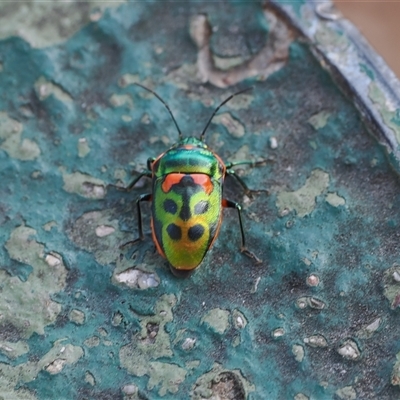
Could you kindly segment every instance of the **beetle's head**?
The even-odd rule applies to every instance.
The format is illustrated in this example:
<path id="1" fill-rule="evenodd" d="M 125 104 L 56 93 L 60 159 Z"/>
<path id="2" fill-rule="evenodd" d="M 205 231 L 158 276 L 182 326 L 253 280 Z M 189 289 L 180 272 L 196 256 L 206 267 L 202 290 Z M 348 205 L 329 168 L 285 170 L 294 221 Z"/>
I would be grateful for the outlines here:
<path id="1" fill-rule="evenodd" d="M 183 138 L 173 147 L 194 147 L 206 149 L 208 148 L 207 144 L 198 138 L 192 136 L 190 137 Z"/>

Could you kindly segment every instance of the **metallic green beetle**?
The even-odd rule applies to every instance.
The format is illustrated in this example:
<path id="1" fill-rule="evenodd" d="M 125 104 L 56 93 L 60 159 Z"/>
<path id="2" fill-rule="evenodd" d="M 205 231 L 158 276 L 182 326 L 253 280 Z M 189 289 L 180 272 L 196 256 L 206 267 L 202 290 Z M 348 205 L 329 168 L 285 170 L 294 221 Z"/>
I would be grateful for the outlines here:
<path id="1" fill-rule="evenodd" d="M 265 163 L 265 160 L 259 162 L 247 161 L 232 163 L 224 163 L 219 156 L 209 149 L 203 140 L 205 133 L 213 118 L 220 108 L 235 96 L 253 88 L 248 88 L 231 95 L 216 108 L 199 138 L 191 137 L 184 138 L 178 125 L 169 107 L 158 94 L 136 82 L 136 85 L 150 92 L 160 100 L 167 109 L 179 133 L 179 139 L 177 143 L 156 158 L 149 158 L 147 162 L 147 169 L 135 178 L 125 190 L 130 191 L 141 178 L 145 176 L 152 178 L 152 193 L 141 195 L 136 201 L 138 216 L 138 224 L 139 238 L 132 242 L 144 239 L 142 223 L 140 203 L 144 201 L 152 201 L 151 226 L 153 240 L 160 255 L 167 259 L 174 275 L 181 277 L 187 277 L 198 267 L 218 236 L 221 224 L 223 207 L 234 208 L 238 211 L 239 222 L 241 235 L 241 251 L 258 262 L 261 262 L 255 255 L 246 248 L 245 239 L 241 215 L 241 207 L 238 203 L 222 198 L 222 192 L 224 180 L 227 174 L 231 175 L 240 183 L 247 193 L 251 193 L 244 182 L 231 168 L 236 165 L 248 164 L 254 167 Z"/>

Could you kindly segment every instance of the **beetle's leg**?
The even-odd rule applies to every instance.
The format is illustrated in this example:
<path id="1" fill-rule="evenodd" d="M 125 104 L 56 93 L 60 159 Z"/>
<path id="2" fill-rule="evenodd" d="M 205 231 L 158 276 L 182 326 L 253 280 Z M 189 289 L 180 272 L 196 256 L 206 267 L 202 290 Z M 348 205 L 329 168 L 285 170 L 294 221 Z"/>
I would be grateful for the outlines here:
<path id="1" fill-rule="evenodd" d="M 122 187 L 118 186 L 117 188 L 122 191 L 129 192 L 133 189 L 137 182 L 143 177 L 147 177 L 151 178 L 152 176 L 152 165 L 155 160 L 155 158 L 151 157 L 147 159 L 147 170 L 143 170 L 127 187 Z"/>
<path id="2" fill-rule="evenodd" d="M 262 262 L 253 252 L 249 251 L 246 247 L 245 241 L 245 237 L 242 220 L 241 213 L 241 206 L 237 203 L 223 198 L 222 203 L 222 207 L 227 208 L 235 208 L 238 212 L 239 221 L 241 236 L 241 252 L 253 259 L 258 263 Z"/>
<path id="3" fill-rule="evenodd" d="M 152 172 L 150 170 L 146 170 L 142 172 L 125 188 L 123 186 L 122 188 L 120 187 L 119 189 L 124 191 L 129 192 L 133 189 L 137 182 L 143 177 L 150 177 L 152 176 Z"/>
<path id="4" fill-rule="evenodd" d="M 269 194 L 269 191 L 264 189 L 259 189 L 253 190 L 255 189 L 249 189 L 247 185 L 243 180 L 235 171 L 227 168 L 226 173 L 235 178 L 238 183 L 242 186 L 245 192 L 245 194 L 249 196 L 250 197 L 252 192 L 257 192 L 255 193 L 264 192 L 268 194 Z"/>
<path id="5" fill-rule="evenodd" d="M 120 246 L 120 248 L 124 248 L 125 246 L 133 244 L 140 240 L 143 240 L 144 238 L 142 224 L 142 220 L 140 204 L 143 201 L 151 201 L 152 199 L 152 195 L 151 193 L 149 194 L 144 194 L 140 195 L 136 202 L 138 218 L 138 230 L 139 236 L 136 240 L 130 241 Z"/>
<path id="6" fill-rule="evenodd" d="M 238 183 L 242 186 L 246 194 L 250 194 L 251 191 L 243 180 L 234 170 L 228 169 L 226 171 L 227 175 L 228 174 L 236 179 Z"/>
<path id="7" fill-rule="evenodd" d="M 235 166 L 240 165 L 248 165 L 252 168 L 262 166 L 270 162 L 274 162 L 275 160 L 271 158 L 267 159 L 263 159 L 258 161 L 250 160 L 245 160 L 233 162 L 229 162 L 225 164 L 226 168 L 229 169 Z"/>
<path id="8" fill-rule="evenodd" d="M 142 227 L 142 218 L 141 213 L 140 202 L 145 201 L 151 201 L 152 199 L 152 194 L 150 193 L 148 194 L 144 194 L 140 195 L 138 199 L 136 200 L 138 219 L 138 225 L 139 239 L 141 240 L 145 239 L 144 238 Z"/>
<path id="9" fill-rule="evenodd" d="M 251 160 L 247 160 L 232 162 L 225 164 L 226 169 L 226 173 L 235 178 L 238 183 L 242 186 L 246 194 L 250 197 L 252 192 L 264 192 L 268 194 L 269 194 L 269 190 L 257 190 L 249 189 L 247 185 L 246 184 L 237 173 L 237 172 L 231 169 L 233 167 L 240 165 L 248 165 L 252 168 L 262 166 L 266 164 L 268 162 L 274 162 L 274 159 L 265 159 L 257 161 Z"/>
<path id="10" fill-rule="evenodd" d="M 153 157 L 149 157 L 147 161 L 147 169 L 150 171 L 152 171 L 152 166 L 153 162 L 157 159 Z"/>

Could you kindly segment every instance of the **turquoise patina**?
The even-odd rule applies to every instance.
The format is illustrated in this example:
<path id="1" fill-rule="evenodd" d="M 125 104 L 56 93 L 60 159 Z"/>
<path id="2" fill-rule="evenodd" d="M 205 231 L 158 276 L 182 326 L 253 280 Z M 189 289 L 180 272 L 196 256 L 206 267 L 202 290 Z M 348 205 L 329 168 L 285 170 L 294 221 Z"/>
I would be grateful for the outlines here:
<path id="1" fill-rule="evenodd" d="M 191 16 L 206 12 L 215 28 L 210 44 L 218 68 L 227 68 L 253 56 L 264 46 L 269 29 L 262 7 L 255 3 L 191 3 L 129 2 L 95 9 L 66 5 L 61 19 L 59 5 L 31 6 L 29 18 L 24 19 L 26 38 L 17 37 L 12 29 L 23 9 L 2 8 L 4 24 L 0 52 L 0 396 L 7 398 L 42 399 L 54 398 L 199 399 L 225 394 L 230 399 L 307 399 L 398 398 L 400 380 L 398 307 L 400 303 L 399 228 L 400 191 L 395 154 L 369 134 L 369 124 L 361 119 L 359 111 L 316 60 L 314 44 L 294 35 L 287 60 L 266 79 L 248 78 L 244 84 L 221 89 L 199 81 L 196 60 L 199 51 L 188 33 Z M 274 158 L 274 162 L 241 174 L 249 187 L 270 190 L 247 199 L 237 182 L 228 179 L 224 195 L 244 205 L 243 215 L 248 245 L 263 261 L 259 266 L 239 252 L 240 238 L 236 212 L 225 211 L 220 236 L 200 268 L 187 280 L 172 277 L 165 260 L 156 253 L 150 236 L 141 244 L 119 250 L 120 245 L 137 237 L 134 199 L 151 186 L 144 178 L 129 195 L 110 186 L 129 184 L 131 171 L 144 169 L 148 157 L 156 156 L 177 141 L 176 131 L 162 105 L 131 84 L 137 81 L 157 91 L 170 105 L 185 135 L 199 135 L 216 104 L 243 86 L 255 85 L 254 91 L 237 97 L 221 111 L 209 128 L 205 141 L 223 160 L 233 161 L 251 158 Z M 360 65 L 360 74 L 368 73 L 369 94 L 384 122 L 391 126 L 394 139 L 399 128 L 399 110 L 395 104 L 389 107 L 370 67 Z M 330 36 L 328 23 L 318 36 L 321 44 L 346 50 L 347 35 Z M 293 15 L 311 15 L 304 11 L 308 1 L 293 4 Z M 144 208 L 144 221 L 149 233 L 149 208 Z M 43 13 L 55 26 L 39 23 Z"/>

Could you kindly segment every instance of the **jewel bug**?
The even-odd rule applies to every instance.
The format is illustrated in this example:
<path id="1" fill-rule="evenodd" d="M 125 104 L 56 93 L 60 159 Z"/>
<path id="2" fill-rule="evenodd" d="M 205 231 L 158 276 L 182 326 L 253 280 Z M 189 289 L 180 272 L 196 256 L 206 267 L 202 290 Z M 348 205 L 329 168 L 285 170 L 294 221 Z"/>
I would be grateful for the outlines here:
<path id="1" fill-rule="evenodd" d="M 235 208 L 238 214 L 241 237 L 241 252 L 260 262 L 256 256 L 246 248 L 241 212 L 241 206 L 237 203 L 222 197 L 224 180 L 227 175 L 234 177 L 243 188 L 248 195 L 251 191 L 231 167 L 246 164 L 253 167 L 264 164 L 265 160 L 256 162 L 252 161 L 245 161 L 224 163 L 218 155 L 208 148 L 204 141 L 205 134 L 213 118 L 220 108 L 234 97 L 242 93 L 252 89 L 252 87 L 237 92 L 228 97 L 216 108 L 212 114 L 199 138 L 193 137 L 184 137 L 167 103 L 155 92 L 138 83 L 134 84 L 148 91 L 164 104 L 172 119 L 179 134 L 178 141 L 170 148 L 156 158 L 148 158 L 147 163 L 147 170 L 142 171 L 124 190 L 131 191 L 139 180 L 143 177 L 148 177 L 152 179 L 152 192 L 140 195 L 136 201 L 139 238 L 123 245 L 131 244 L 144 239 L 142 224 L 141 203 L 145 201 L 151 201 L 151 228 L 153 241 L 160 255 L 167 259 L 173 274 L 179 277 L 187 277 L 198 267 L 218 236 L 222 220 L 222 208 Z"/>

